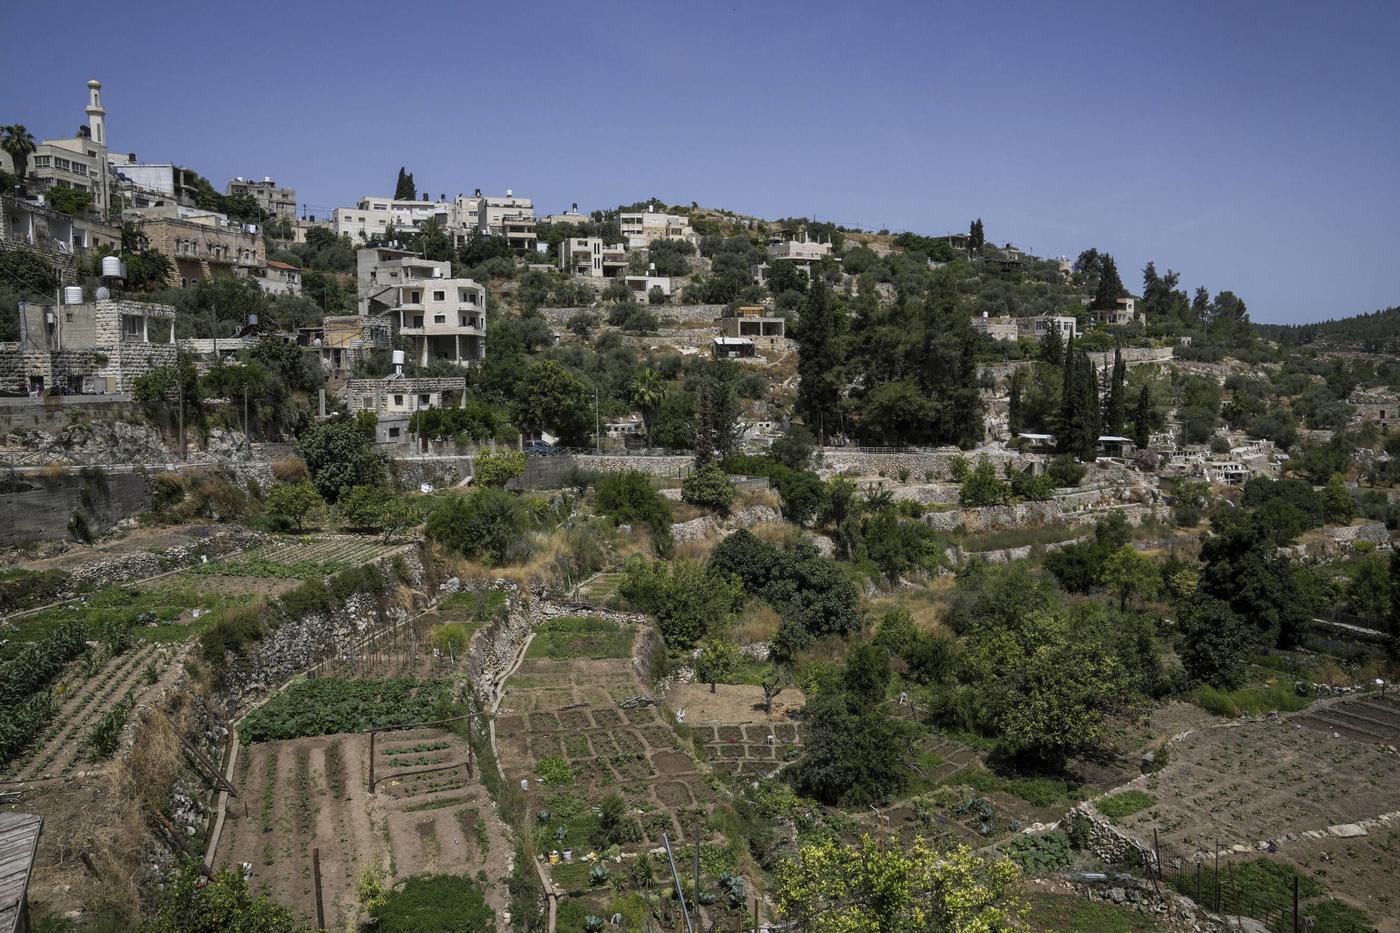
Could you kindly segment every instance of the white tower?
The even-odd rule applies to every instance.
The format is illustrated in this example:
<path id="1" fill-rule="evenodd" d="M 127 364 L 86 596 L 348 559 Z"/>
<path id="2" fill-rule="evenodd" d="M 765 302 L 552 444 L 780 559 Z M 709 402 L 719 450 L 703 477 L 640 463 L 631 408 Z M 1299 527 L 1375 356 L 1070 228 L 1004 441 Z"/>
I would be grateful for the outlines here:
<path id="1" fill-rule="evenodd" d="M 105 132 L 105 110 L 101 104 L 100 95 L 101 83 L 94 79 L 86 83 L 89 89 L 89 102 L 86 108 L 90 138 L 99 146 L 106 147 Z"/>

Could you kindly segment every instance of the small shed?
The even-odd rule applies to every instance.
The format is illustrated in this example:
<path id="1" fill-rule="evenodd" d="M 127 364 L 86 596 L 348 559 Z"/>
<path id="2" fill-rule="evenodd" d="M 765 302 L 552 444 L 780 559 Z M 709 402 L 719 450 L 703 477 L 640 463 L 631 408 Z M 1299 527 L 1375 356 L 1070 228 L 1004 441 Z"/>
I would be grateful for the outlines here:
<path id="1" fill-rule="evenodd" d="M 43 818 L 33 814 L 7 812 L 0 814 L 0 933 L 27 933 L 31 930 L 27 895 L 27 890 L 35 859 Z"/>
<path id="2" fill-rule="evenodd" d="M 1134 456 L 1136 449 L 1135 443 L 1132 439 L 1120 436 L 1105 435 L 1098 438 L 1098 444 L 1102 456 L 1127 459 Z"/>

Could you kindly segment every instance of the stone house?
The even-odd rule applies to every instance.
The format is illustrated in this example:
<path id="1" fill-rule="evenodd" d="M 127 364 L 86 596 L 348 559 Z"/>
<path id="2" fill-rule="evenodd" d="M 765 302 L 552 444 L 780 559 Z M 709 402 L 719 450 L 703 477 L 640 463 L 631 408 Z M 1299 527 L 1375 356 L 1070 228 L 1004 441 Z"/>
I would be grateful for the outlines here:
<path id="1" fill-rule="evenodd" d="M 466 387 L 465 377 L 442 377 L 436 378 L 408 377 L 396 374 L 382 379 L 351 379 L 345 384 L 344 397 L 348 407 L 352 412 L 373 411 L 379 416 L 376 437 L 379 442 L 392 444 L 408 442 L 410 435 L 409 424 L 412 413 L 430 408 L 459 407 L 465 397 Z"/>
<path id="2" fill-rule="evenodd" d="M 233 224 L 224 216 L 212 212 L 181 211 L 171 216 L 144 216 L 138 221 L 151 246 L 170 258 L 172 265 L 170 284 L 183 287 L 220 275 L 253 275 L 266 267 L 266 256 L 263 238 L 255 225 L 248 227 Z"/>
<path id="3" fill-rule="evenodd" d="M 245 195 L 251 198 L 259 208 L 276 217 L 291 220 L 296 220 L 296 188 L 278 186 L 270 177 L 265 177 L 260 181 L 238 177 L 228 183 L 226 187 L 226 194 L 232 196 Z"/>
<path id="4" fill-rule="evenodd" d="M 87 303 L 58 305 L 20 304 L 20 341 L 0 343 L 0 395 L 41 395 L 52 390 L 75 394 L 130 393 L 137 377 L 153 369 L 175 364 L 177 351 L 174 334 L 175 309 L 171 306 L 125 300 L 105 299 Z"/>

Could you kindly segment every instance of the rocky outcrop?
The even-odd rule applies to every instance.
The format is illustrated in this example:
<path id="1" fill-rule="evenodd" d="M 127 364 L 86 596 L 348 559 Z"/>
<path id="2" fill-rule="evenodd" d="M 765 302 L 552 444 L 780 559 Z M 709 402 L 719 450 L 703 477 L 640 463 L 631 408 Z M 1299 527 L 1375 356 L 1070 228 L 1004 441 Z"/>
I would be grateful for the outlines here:
<path id="1" fill-rule="evenodd" d="M 42 430 L 23 430 L 5 435 L 3 446 L 35 455 L 44 462 L 59 464 L 166 464 L 181 460 L 179 453 L 166 445 L 161 434 L 149 425 L 119 420 L 88 420 L 69 425 L 53 433 Z M 242 435 L 213 428 L 202 441 L 192 437 L 186 448 L 185 461 L 214 463 L 236 459 L 244 454 L 246 442 Z"/>

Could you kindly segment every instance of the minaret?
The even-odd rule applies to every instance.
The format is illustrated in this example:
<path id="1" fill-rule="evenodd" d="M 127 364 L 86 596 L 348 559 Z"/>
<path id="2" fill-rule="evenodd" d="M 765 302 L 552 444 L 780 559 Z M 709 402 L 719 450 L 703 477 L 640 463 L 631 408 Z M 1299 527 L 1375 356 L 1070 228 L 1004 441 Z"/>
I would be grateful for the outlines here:
<path id="1" fill-rule="evenodd" d="M 99 146 L 106 147 L 105 132 L 105 109 L 101 106 L 100 95 L 101 83 L 94 79 L 86 83 L 89 89 L 89 103 L 86 109 L 90 138 Z"/>

